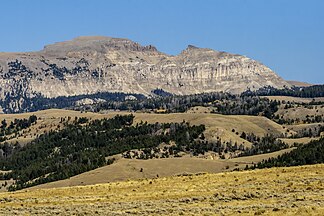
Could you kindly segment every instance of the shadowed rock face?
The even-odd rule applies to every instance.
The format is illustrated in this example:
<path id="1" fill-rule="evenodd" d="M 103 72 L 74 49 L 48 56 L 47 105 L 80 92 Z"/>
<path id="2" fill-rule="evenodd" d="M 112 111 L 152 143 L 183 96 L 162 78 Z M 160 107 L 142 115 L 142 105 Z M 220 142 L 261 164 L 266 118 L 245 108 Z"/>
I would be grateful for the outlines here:
<path id="1" fill-rule="evenodd" d="M 161 88 L 169 92 L 177 94 L 188 94 L 206 92 L 225 91 L 235 93 L 240 93 L 248 88 L 255 89 L 268 85 L 279 88 L 291 86 L 267 67 L 260 63 L 244 56 L 195 47 L 191 45 L 177 56 L 171 56 L 158 51 L 154 46 L 142 46 L 135 42 L 126 39 L 99 37 L 80 37 L 70 41 L 57 43 L 47 46 L 39 52 L 21 53 L 0 53 L 0 99 L 5 99 L 6 95 L 32 97 L 37 94 L 49 97 L 66 96 L 110 91 L 115 92 L 141 93 L 147 96 L 153 89 Z"/>

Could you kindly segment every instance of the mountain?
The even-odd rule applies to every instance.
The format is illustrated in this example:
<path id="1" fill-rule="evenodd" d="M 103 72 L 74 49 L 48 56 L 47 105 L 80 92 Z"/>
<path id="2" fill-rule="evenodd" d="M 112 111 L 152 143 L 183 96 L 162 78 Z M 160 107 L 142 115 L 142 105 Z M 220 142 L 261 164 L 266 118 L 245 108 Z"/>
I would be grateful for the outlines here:
<path id="1" fill-rule="evenodd" d="M 45 46 L 43 50 L 37 52 L 15 53 L 0 53 L 0 100 L 2 107 L 10 107 L 15 112 L 19 112 L 23 102 L 30 98 L 39 97 L 54 98 L 60 96 L 69 96 L 91 94 L 102 92 L 115 92 L 136 93 L 150 96 L 152 90 L 159 89 L 175 94 L 189 94 L 222 91 L 234 93 L 239 93 L 249 89 L 253 90 L 265 86 L 272 86 L 276 88 L 282 88 L 292 86 L 266 66 L 254 60 L 244 56 L 197 47 L 190 45 L 178 55 L 173 56 L 160 52 L 153 45 L 144 46 L 127 39 L 96 36 L 79 37 L 72 40 Z"/>

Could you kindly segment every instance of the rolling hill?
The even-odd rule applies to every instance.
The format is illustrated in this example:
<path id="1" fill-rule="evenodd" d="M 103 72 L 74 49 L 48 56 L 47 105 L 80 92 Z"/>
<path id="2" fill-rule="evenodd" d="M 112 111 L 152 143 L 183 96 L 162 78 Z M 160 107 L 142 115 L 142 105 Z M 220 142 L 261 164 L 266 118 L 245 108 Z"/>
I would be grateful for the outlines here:
<path id="1" fill-rule="evenodd" d="M 149 215 L 266 215 L 322 215 L 323 211 L 324 169 L 323 165 L 306 166 L 285 168 L 275 168 L 259 170 L 213 174 L 205 174 L 180 176 L 152 179 L 145 179 L 94 185 L 48 189 L 26 190 L 10 193 L 0 193 L 0 215 L 16 214 L 32 215 L 37 214 L 45 215 L 62 214 L 77 214 L 126 215 L 130 214 Z"/>

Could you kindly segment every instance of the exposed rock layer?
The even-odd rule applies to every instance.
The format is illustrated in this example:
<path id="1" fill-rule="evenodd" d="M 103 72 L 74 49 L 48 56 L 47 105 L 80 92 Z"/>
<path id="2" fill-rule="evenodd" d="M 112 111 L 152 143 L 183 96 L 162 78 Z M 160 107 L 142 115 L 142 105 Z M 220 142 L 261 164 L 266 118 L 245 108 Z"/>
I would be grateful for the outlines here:
<path id="1" fill-rule="evenodd" d="M 42 51 L 25 53 L 0 53 L 0 99 L 4 99 L 9 96 L 17 96 L 32 97 L 37 94 L 47 97 L 67 96 L 109 91 L 114 92 L 120 92 L 139 93 L 149 95 L 152 89 L 161 88 L 169 92 L 177 94 L 188 94 L 205 92 L 224 91 L 235 93 L 239 93 L 249 88 L 256 89 L 268 85 L 279 88 L 291 86 L 267 67 L 260 63 L 244 56 L 215 51 L 210 49 L 198 48 L 190 45 L 177 56 L 171 56 L 160 52 L 153 46 L 143 46 L 127 39 L 104 37 L 80 37 L 70 41 L 57 43 L 46 46 Z"/>

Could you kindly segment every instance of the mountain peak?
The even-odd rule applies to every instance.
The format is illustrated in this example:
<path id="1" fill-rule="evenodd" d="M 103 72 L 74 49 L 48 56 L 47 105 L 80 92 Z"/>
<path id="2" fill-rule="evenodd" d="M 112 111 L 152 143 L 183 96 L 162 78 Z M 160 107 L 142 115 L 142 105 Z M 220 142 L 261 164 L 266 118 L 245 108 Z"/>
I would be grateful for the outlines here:
<path id="1" fill-rule="evenodd" d="M 98 36 L 82 36 L 69 41 L 56 43 L 46 46 L 41 52 L 0 54 L 0 101 L 6 99 L 9 94 L 15 99 L 10 100 L 10 109 L 19 110 L 23 102 L 22 98 L 39 95 L 50 98 L 62 96 L 93 94 L 100 92 L 114 92 L 135 93 L 150 95 L 151 91 L 158 88 L 173 94 L 193 94 L 205 92 L 222 92 L 240 93 L 248 89 L 254 90 L 266 86 L 271 86 L 277 88 L 282 88 L 290 85 L 266 66 L 252 59 L 242 56 L 189 45 L 180 55 L 170 56 L 160 52 L 152 45 L 143 46 L 136 42 L 127 39 Z"/>
<path id="2" fill-rule="evenodd" d="M 97 40 L 109 40 L 113 39 L 112 37 L 104 36 L 80 36 L 75 38 L 71 41 L 82 41 Z"/>
<path id="3" fill-rule="evenodd" d="M 139 52 L 144 52 L 148 51 L 153 52 L 159 52 L 155 47 L 151 45 L 143 46 L 136 42 L 129 40 L 129 39 L 100 36 L 80 36 L 72 40 L 63 42 L 59 42 L 49 45 L 45 46 L 42 52 L 49 54 L 56 55 L 65 54 L 71 52 L 80 52 L 84 51 L 89 52 L 94 52 L 105 53 L 109 50 L 121 50 Z"/>
<path id="4" fill-rule="evenodd" d="M 193 45 L 191 45 L 189 44 L 186 49 L 187 50 L 200 49 L 200 48 Z"/>
<path id="5" fill-rule="evenodd" d="M 202 52 L 211 51 L 215 53 L 218 53 L 218 51 L 207 48 L 201 48 L 194 45 L 189 44 L 186 49 L 181 52 L 184 54 L 189 53 Z"/>

